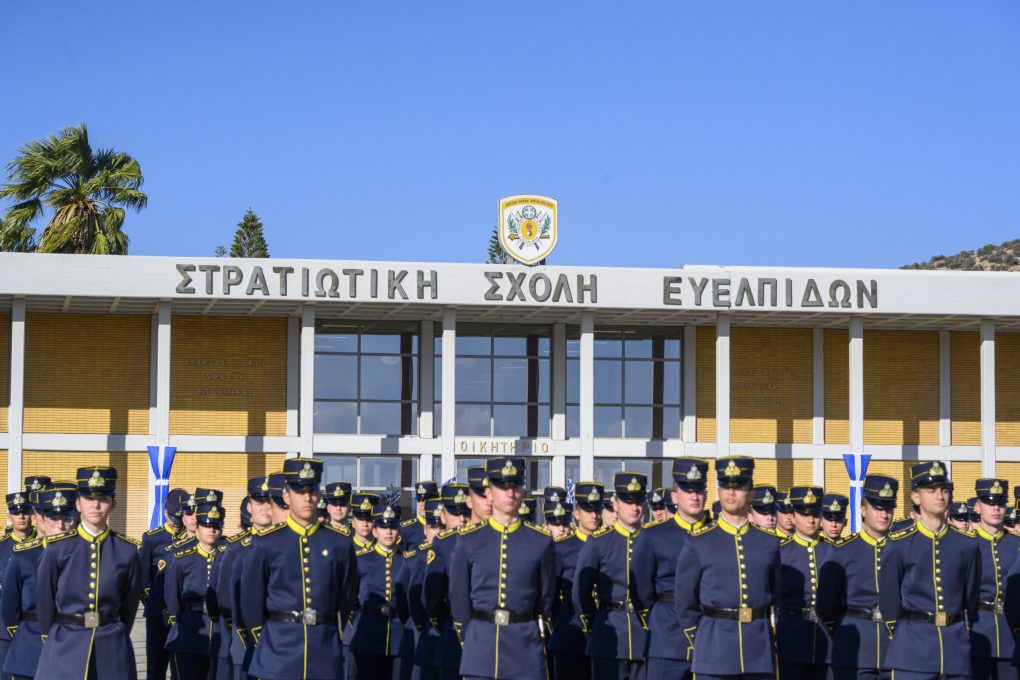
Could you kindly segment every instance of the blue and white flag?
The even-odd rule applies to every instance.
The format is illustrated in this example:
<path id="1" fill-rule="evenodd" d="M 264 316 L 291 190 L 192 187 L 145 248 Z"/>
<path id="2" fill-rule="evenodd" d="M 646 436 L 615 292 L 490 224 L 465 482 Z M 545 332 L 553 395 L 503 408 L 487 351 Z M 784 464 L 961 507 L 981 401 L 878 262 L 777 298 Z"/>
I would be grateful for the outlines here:
<path id="1" fill-rule="evenodd" d="M 849 489 L 850 531 L 855 532 L 859 531 L 860 515 L 860 506 L 864 481 L 872 454 L 858 453 L 845 453 L 843 456 L 844 462 L 850 481 Z"/>
<path id="2" fill-rule="evenodd" d="M 154 475 L 153 502 L 153 511 L 150 520 L 150 529 L 160 526 L 164 521 L 165 502 L 168 494 L 170 475 L 176 451 L 176 447 L 147 446 L 150 465 Z"/>
<path id="3" fill-rule="evenodd" d="M 566 483 L 567 491 L 567 495 L 566 502 L 572 506 L 575 502 L 575 484 L 573 478 L 568 478 Z"/>

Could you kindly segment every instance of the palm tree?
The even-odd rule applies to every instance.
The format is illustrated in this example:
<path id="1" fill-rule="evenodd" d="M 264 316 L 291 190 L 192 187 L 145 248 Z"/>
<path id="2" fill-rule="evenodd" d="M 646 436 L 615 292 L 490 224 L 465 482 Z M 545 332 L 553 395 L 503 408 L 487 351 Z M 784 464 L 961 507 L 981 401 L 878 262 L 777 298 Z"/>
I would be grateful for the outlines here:
<path id="1" fill-rule="evenodd" d="M 20 149 L 17 157 L 7 165 L 8 183 L 0 189 L 0 199 L 12 199 L 16 202 L 7 210 L 0 233 L 0 248 L 7 250 L 25 250 L 35 243 L 36 233 L 31 223 L 45 218 L 45 225 L 37 245 L 37 251 L 55 253 L 127 254 L 129 237 L 122 231 L 126 207 L 138 211 L 147 205 L 147 195 L 139 190 L 143 177 L 138 162 L 129 155 L 112 149 L 93 149 L 89 143 L 86 125 L 66 128 L 44 140 L 29 142 Z"/>

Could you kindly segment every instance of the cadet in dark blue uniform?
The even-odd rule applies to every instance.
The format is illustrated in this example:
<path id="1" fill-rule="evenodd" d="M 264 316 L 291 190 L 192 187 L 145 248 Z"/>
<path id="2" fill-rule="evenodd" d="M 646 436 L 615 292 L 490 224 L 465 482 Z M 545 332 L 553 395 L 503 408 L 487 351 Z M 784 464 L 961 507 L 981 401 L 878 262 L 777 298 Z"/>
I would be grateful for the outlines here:
<path id="1" fill-rule="evenodd" d="M 14 630 L 13 639 L 2 669 L 5 677 L 12 676 L 16 679 L 35 677 L 43 644 L 42 632 L 39 627 L 36 606 L 36 596 L 38 563 L 43 551 L 45 536 L 64 534 L 73 526 L 74 504 L 76 498 L 75 485 L 65 482 L 48 483 L 43 489 L 33 494 L 38 538 L 24 541 L 14 547 L 12 559 L 3 576 L 2 590 L 6 595 L 2 602 L 2 616 L 9 632 Z"/>
<path id="2" fill-rule="evenodd" d="M 575 571 L 573 602 L 588 633 L 587 653 L 591 658 L 593 680 L 634 680 L 643 677 L 646 631 L 631 598 L 631 564 L 634 542 L 640 534 L 646 496 L 646 475 L 636 472 L 619 472 L 614 477 L 616 523 L 593 533 L 581 551 Z"/>
<path id="3" fill-rule="evenodd" d="M 171 654 L 176 676 L 183 679 L 216 678 L 218 650 L 225 642 L 215 626 L 220 614 L 215 590 L 224 549 L 220 542 L 226 512 L 218 504 L 199 502 L 195 514 L 197 523 L 196 544 L 192 547 L 176 553 L 165 577 L 165 598 L 171 628 L 167 638 L 167 649 Z"/>
<path id="4" fill-rule="evenodd" d="M 486 494 L 488 483 L 484 465 L 468 467 L 468 507 L 470 511 L 469 523 L 486 522 L 491 515 L 491 503 Z"/>
<path id="5" fill-rule="evenodd" d="M 430 480 L 418 482 L 415 491 L 417 515 L 402 523 L 400 527 L 401 545 L 402 549 L 406 551 L 416 550 L 419 545 L 424 541 L 425 505 L 427 500 L 439 498 L 439 490 L 437 482 Z"/>
<path id="6" fill-rule="evenodd" d="M 78 469 L 76 480 L 78 491 L 76 503 L 80 522 L 76 531 L 49 537 L 38 567 L 37 610 L 41 630 L 48 635 L 40 659 L 37 676 L 49 680 L 116 680 L 136 677 L 135 658 L 130 636 L 141 595 L 141 567 L 137 551 L 140 543 L 108 529 L 108 517 L 116 506 L 115 497 L 117 470 L 111 467 L 88 467 Z"/>
<path id="7" fill-rule="evenodd" d="M 142 597 L 144 605 L 143 611 L 146 628 L 146 662 L 147 678 L 165 678 L 169 663 L 169 657 L 165 648 L 168 631 L 164 610 L 163 581 L 164 573 L 158 564 L 162 561 L 166 567 L 166 548 L 183 530 L 182 514 L 189 494 L 184 489 L 176 488 L 168 492 L 165 502 L 165 522 L 159 526 L 146 532 L 142 538 L 139 554 L 142 570 Z"/>
<path id="8" fill-rule="evenodd" d="M 601 510 L 604 493 L 603 485 L 598 482 L 581 482 L 574 485 L 575 503 L 574 515 L 575 527 L 572 532 L 554 541 L 555 559 L 555 574 L 557 581 L 557 595 L 554 605 L 552 631 L 548 647 L 553 656 L 554 680 L 589 680 L 591 676 L 591 664 L 586 655 L 586 637 L 580 620 L 573 605 L 573 586 L 576 564 L 582 548 L 591 534 L 601 527 Z"/>
<path id="9" fill-rule="evenodd" d="M 325 485 L 323 494 L 329 515 L 329 523 L 337 528 L 349 527 L 350 521 L 349 515 L 352 492 L 352 484 L 347 481 L 337 481 Z"/>
<path id="10" fill-rule="evenodd" d="M 29 494 L 33 494 L 45 488 L 53 482 L 49 476 L 28 476 L 24 478 L 24 488 Z"/>
<path id="11" fill-rule="evenodd" d="M 541 525 L 542 519 L 538 510 L 538 499 L 533 496 L 525 496 L 520 507 L 519 517 L 525 521 Z"/>
<path id="12" fill-rule="evenodd" d="M 245 559 L 242 578 L 241 609 L 244 621 L 258 642 L 248 673 L 263 680 L 334 680 L 343 677 L 344 667 L 337 620 L 348 620 L 357 605 L 358 577 L 353 543 L 345 531 L 322 525 L 315 515 L 323 464 L 319 459 L 295 458 L 284 461 L 285 488 L 283 500 L 289 511 L 287 521 L 253 537 L 251 554 Z"/>
<path id="13" fill-rule="evenodd" d="M 368 492 L 358 492 L 353 495 L 351 503 L 351 532 L 356 552 L 370 547 L 374 544 L 373 527 L 373 518 L 374 508 L 382 502 L 380 494 Z"/>
<path id="14" fill-rule="evenodd" d="M 789 498 L 794 508 L 795 532 L 780 543 L 781 575 L 781 595 L 776 619 L 777 653 L 780 677 L 822 680 L 826 677 L 829 648 L 829 636 L 826 626 L 832 626 L 833 620 L 823 621 L 817 609 L 819 577 L 834 550 L 833 544 L 822 539 L 819 533 L 823 491 L 821 487 L 799 486 L 790 488 Z"/>
<path id="15" fill-rule="evenodd" d="M 672 474 L 674 481 L 673 494 L 677 501 L 677 512 L 672 517 L 646 525 L 634 543 L 634 552 L 631 564 L 633 601 L 648 627 L 647 662 L 647 677 L 668 680 L 684 680 L 690 678 L 690 660 L 692 648 L 688 643 L 679 624 L 674 606 L 674 592 L 677 569 L 677 559 L 691 532 L 705 525 L 705 508 L 708 471 L 708 462 L 693 458 L 681 458 L 673 461 Z"/>
<path id="16" fill-rule="evenodd" d="M 978 497 L 972 497 L 967 500 L 968 514 L 968 522 L 969 524 L 968 529 L 972 531 L 976 530 L 977 525 L 980 521 L 980 515 L 977 508 Z"/>
<path id="17" fill-rule="evenodd" d="M 659 487 L 649 492 L 647 500 L 652 522 L 662 521 L 669 518 L 670 512 L 667 508 L 667 504 L 669 497 L 669 490 L 663 487 Z"/>
<path id="18" fill-rule="evenodd" d="M 792 534 L 794 530 L 793 508 L 788 497 L 788 490 L 784 491 L 776 489 L 776 524 L 774 530 L 777 536 L 781 538 L 785 538 Z"/>
<path id="19" fill-rule="evenodd" d="M 415 633 L 412 680 L 439 680 L 439 668 L 436 662 L 440 632 L 433 627 L 422 601 L 422 591 L 424 580 L 427 554 L 433 540 L 443 528 L 441 513 L 442 509 L 440 499 L 431 499 L 425 503 L 425 540 L 414 554 L 407 554 L 404 569 L 399 577 L 403 587 L 407 594 L 410 622 Z"/>
<path id="20" fill-rule="evenodd" d="M 467 485 L 453 483 L 442 486 L 443 521 L 446 528 L 433 539 L 426 553 L 426 563 L 422 594 L 423 605 L 434 627 L 440 631 L 440 642 L 437 646 L 435 663 L 440 670 L 440 677 L 446 680 L 460 677 L 461 644 L 453 625 L 453 620 L 450 614 L 449 589 L 449 565 L 460 536 L 459 528 L 464 525 L 468 514 Z"/>
<path id="21" fill-rule="evenodd" d="M 971 644 L 966 619 L 974 620 L 978 610 L 981 574 L 979 548 L 974 537 L 947 526 L 943 518 L 949 498 L 947 471 L 943 463 L 935 461 L 912 466 L 912 500 L 919 508 L 921 517 L 913 527 L 891 534 L 879 577 L 880 608 L 883 619 L 894 633 L 885 659 L 896 680 L 966 678 L 971 677 Z"/>
<path id="22" fill-rule="evenodd" d="M 499 457 L 487 461 L 486 470 L 489 481 L 487 494 L 492 503 L 492 515 L 487 522 L 466 526 L 460 530 L 461 537 L 453 553 L 449 570 L 451 615 L 464 644 L 459 673 L 467 679 L 540 678 L 547 675 L 544 638 L 547 622 L 551 619 L 555 588 L 553 543 L 549 533 L 520 519 L 518 512 L 526 493 L 523 458 Z"/>
<path id="23" fill-rule="evenodd" d="M 769 620 L 770 609 L 779 604 L 780 572 L 779 539 L 774 533 L 754 527 L 747 520 L 753 481 L 754 459 L 742 457 L 728 457 L 715 460 L 719 489 L 720 515 L 716 522 L 692 532 L 678 557 L 675 590 L 675 602 L 679 623 L 688 644 L 693 644 L 692 670 L 698 680 L 715 680 L 719 678 L 753 680 L 772 678 L 774 674 L 772 629 Z"/>
<path id="24" fill-rule="evenodd" d="M 777 516 L 777 492 L 774 486 L 768 485 L 755 485 L 752 490 L 751 506 L 749 514 L 749 521 L 757 527 L 771 531 L 776 530 Z"/>
<path id="25" fill-rule="evenodd" d="M 959 501 L 952 501 L 947 512 L 947 517 L 949 525 L 961 531 L 966 532 L 970 530 L 970 516 L 971 512 L 966 501 L 961 500 Z"/>
<path id="26" fill-rule="evenodd" d="M 820 511 L 821 515 L 821 530 L 820 534 L 824 540 L 832 542 L 840 539 L 846 526 L 846 515 L 850 499 L 841 494 L 827 493 L 822 496 Z"/>
<path id="27" fill-rule="evenodd" d="M 36 532 L 32 525 L 31 515 L 32 509 L 29 492 L 23 491 L 6 495 L 8 517 L 11 523 L 11 529 L 10 533 L 0 537 L 0 576 L 5 571 L 12 558 L 14 547 L 26 541 L 36 538 Z M 11 635 L 1 620 L 0 622 L 0 667 L 1 669 L 11 644 Z M 10 676 L 3 674 L 4 680 Z"/>
<path id="28" fill-rule="evenodd" d="M 572 519 L 573 505 L 566 502 L 567 494 L 564 488 L 556 486 L 546 486 L 543 492 L 544 499 L 542 504 L 545 529 L 549 532 L 554 540 L 569 533 Z"/>
<path id="29" fill-rule="evenodd" d="M 1008 498 L 1008 481 L 999 479 L 978 479 L 975 485 L 978 520 L 975 526 L 980 554 L 981 580 L 977 617 L 970 622 L 971 640 L 972 671 L 974 680 L 1001 680 L 1014 677 L 1010 662 L 1014 651 L 1014 635 L 1005 616 L 1007 578 L 1020 550 L 1020 538 L 1003 531 L 1003 519 Z"/>
<path id="30" fill-rule="evenodd" d="M 883 670 L 889 637 L 879 609 L 879 575 L 895 508 L 899 482 L 895 478 L 869 474 L 864 480 L 861 507 L 861 531 L 838 544 L 834 554 L 821 571 L 817 608 L 822 620 L 837 620 L 832 637 L 830 662 L 834 680 L 888 680 L 891 672 Z"/>
<path id="31" fill-rule="evenodd" d="M 1015 536 L 1018 535 L 1017 526 L 1017 509 L 1014 507 L 1008 507 L 1004 515 L 1004 527 L 1007 532 Z"/>
<path id="32" fill-rule="evenodd" d="M 404 625 L 409 615 L 406 591 L 398 586 L 405 559 L 404 553 L 397 546 L 400 535 L 400 506 L 380 505 L 374 511 L 374 531 L 376 542 L 372 547 L 356 552 L 359 577 L 359 606 L 352 623 L 351 650 L 355 657 L 358 680 L 399 680 L 402 676 L 402 661 L 410 662 L 413 639 Z"/>
<path id="33" fill-rule="evenodd" d="M 907 516 L 894 520 L 891 526 L 891 533 L 895 533 L 904 529 L 912 527 L 920 518 L 920 509 L 916 504 L 912 504 L 911 509 Z M 951 491 L 950 493 L 950 502 L 951 500 Z"/>

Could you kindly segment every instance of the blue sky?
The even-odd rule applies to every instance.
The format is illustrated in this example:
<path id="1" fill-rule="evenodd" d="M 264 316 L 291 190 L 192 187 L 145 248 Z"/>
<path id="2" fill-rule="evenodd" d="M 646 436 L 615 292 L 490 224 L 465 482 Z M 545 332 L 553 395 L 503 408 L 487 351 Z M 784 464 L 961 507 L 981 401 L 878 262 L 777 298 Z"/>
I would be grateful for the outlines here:
<path id="1" fill-rule="evenodd" d="M 618 266 L 717 264 L 890 267 L 1020 236 L 1020 2 L 979 2 L 474 2 L 422 3 L 276 2 L 7 2 L 0 4 L 0 60 L 6 72 L 0 116 L 0 160 L 7 162 L 24 142 L 85 121 L 95 145 L 114 146 L 137 157 L 145 175 L 150 207 L 126 221 L 133 254 L 210 255 L 217 244 L 228 244 L 235 225 L 249 205 L 262 217 L 273 256 L 481 262 L 500 196 L 534 191 L 560 201 L 560 240 L 549 263 Z"/>

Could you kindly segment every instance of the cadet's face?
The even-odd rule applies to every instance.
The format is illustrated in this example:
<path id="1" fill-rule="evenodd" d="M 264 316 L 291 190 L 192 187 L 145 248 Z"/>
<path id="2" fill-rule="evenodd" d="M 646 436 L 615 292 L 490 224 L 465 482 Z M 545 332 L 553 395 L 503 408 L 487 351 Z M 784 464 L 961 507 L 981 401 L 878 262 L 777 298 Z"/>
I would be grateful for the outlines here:
<path id="1" fill-rule="evenodd" d="M 196 532 L 196 537 L 200 543 L 207 547 L 215 545 L 222 535 L 222 528 L 200 525 L 198 525 Z"/>
<path id="2" fill-rule="evenodd" d="M 618 522 L 631 530 L 640 524 L 644 513 L 644 504 L 640 502 L 627 502 L 617 497 L 614 501 L 614 507 Z"/>
<path id="3" fill-rule="evenodd" d="M 268 499 L 249 499 L 248 506 L 248 512 L 250 513 L 253 526 L 260 529 L 269 527 L 273 523 L 272 506 L 272 501 Z"/>
<path id="4" fill-rule="evenodd" d="M 821 523 L 822 529 L 828 538 L 838 538 L 842 533 L 846 523 L 844 519 L 831 520 L 822 518 Z"/>
<path id="5" fill-rule="evenodd" d="M 67 532 L 71 527 L 73 523 L 69 516 L 59 516 L 53 517 L 42 515 L 36 526 L 45 537 Z"/>
<path id="6" fill-rule="evenodd" d="M 498 512 L 504 515 L 510 515 L 517 514 L 526 492 L 523 486 L 513 485 L 502 488 L 491 484 L 486 490 L 486 496 L 489 500 L 493 511 Z"/>
<path id="7" fill-rule="evenodd" d="M 955 519 L 951 517 L 947 519 L 949 525 L 954 527 L 962 531 L 969 531 L 969 522 L 966 520 Z"/>
<path id="8" fill-rule="evenodd" d="M 370 538 L 372 535 L 373 525 L 372 521 L 361 519 L 355 516 L 352 520 L 351 524 L 355 531 L 356 535 L 364 539 Z"/>
<path id="9" fill-rule="evenodd" d="M 9 515 L 12 527 L 16 531 L 21 532 L 25 532 L 31 527 L 31 514 L 26 511 Z"/>
<path id="10" fill-rule="evenodd" d="M 794 530 L 794 522 L 792 513 L 777 513 L 776 520 L 777 527 L 788 533 Z"/>
<path id="11" fill-rule="evenodd" d="M 749 520 L 758 527 L 772 530 L 776 525 L 776 515 L 767 513 L 758 512 L 752 508 L 749 514 Z"/>
<path id="12" fill-rule="evenodd" d="M 747 488 L 723 486 L 718 488 L 718 497 L 722 510 L 730 515 L 743 516 L 747 514 L 750 507 L 751 489 Z"/>
<path id="13" fill-rule="evenodd" d="M 794 512 L 794 518 L 795 528 L 798 533 L 807 538 L 814 538 L 819 532 L 821 519 L 818 515 L 811 515 Z"/>
<path id="14" fill-rule="evenodd" d="M 573 515 L 576 524 L 584 533 L 591 533 L 597 530 L 601 524 L 601 513 L 596 511 L 579 508 L 575 508 Z"/>
<path id="15" fill-rule="evenodd" d="M 932 487 L 923 487 L 912 492 L 911 496 L 913 503 L 919 506 L 922 512 L 931 515 L 939 516 L 945 513 L 949 500 L 949 490 L 944 486 L 940 485 Z"/>
<path id="16" fill-rule="evenodd" d="M 468 505 L 471 510 L 474 517 L 478 520 L 484 521 L 491 517 L 493 504 L 488 495 L 479 495 L 473 492 L 468 492 Z"/>
<path id="17" fill-rule="evenodd" d="M 194 513 L 189 514 L 184 514 L 182 517 L 183 524 L 186 531 L 190 534 L 194 534 L 197 526 L 197 519 Z"/>
<path id="18" fill-rule="evenodd" d="M 270 510 L 272 518 L 272 523 L 275 524 L 285 521 L 289 514 L 288 509 L 279 505 L 276 501 L 270 500 Z"/>
<path id="19" fill-rule="evenodd" d="M 347 517 L 349 510 L 349 506 L 345 505 L 327 504 L 327 509 L 330 518 L 333 523 L 336 524 L 342 523 Z"/>
<path id="20" fill-rule="evenodd" d="M 1003 525 L 1003 520 L 1005 513 L 1005 507 L 985 503 L 979 500 L 975 505 L 981 517 L 981 522 L 993 527 L 1001 529 Z"/>
<path id="21" fill-rule="evenodd" d="M 376 540 L 383 548 L 390 549 L 396 544 L 399 533 L 396 528 L 378 527 L 374 526 L 372 530 Z"/>
<path id="22" fill-rule="evenodd" d="M 601 521 L 603 526 L 612 526 L 617 520 L 617 514 L 615 508 L 611 506 L 609 507 L 604 507 L 601 513 Z"/>
<path id="23" fill-rule="evenodd" d="M 109 496 L 97 496 L 93 497 L 77 497 L 76 504 L 82 523 L 91 529 L 100 529 L 106 526 L 107 520 L 110 514 L 116 506 L 116 502 L 114 498 Z"/>
<path id="24" fill-rule="evenodd" d="M 885 535 L 890 529 L 893 514 L 892 510 L 876 508 L 866 501 L 861 503 L 861 516 L 862 522 L 869 532 L 877 537 Z"/>
<path id="25" fill-rule="evenodd" d="M 669 512 L 664 508 L 659 509 L 654 509 L 650 512 L 652 516 L 655 521 L 660 521 L 669 518 Z"/>
<path id="26" fill-rule="evenodd" d="M 557 538 L 566 535 L 569 531 L 569 527 L 562 525 L 555 525 L 547 524 L 546 529 L 551 533 L 553 538 Z"/>
<path id="27" fill-rule="evenodd" d="M 425 500 L 416 500 L 417 515 L 420 516 L 425 513 Z"/>
<path id="28" fill-rule="evenodd" d="M 687 490 L 675 485 L 671 495 L 680 513 L 692 519 L 699 517 L 704 512 L 707 495 L 706 489 L 694 490 Z"/>
<path id="29" fill-rule="evenodd" d="M 290 514 L 298 521 L 306 525 L 317 519 L 317 506 L 321 495 L 318 491 L 308 487 L 296 488 L 286 487 L 284 491 L 284 501 L 289 507 Z"/>

